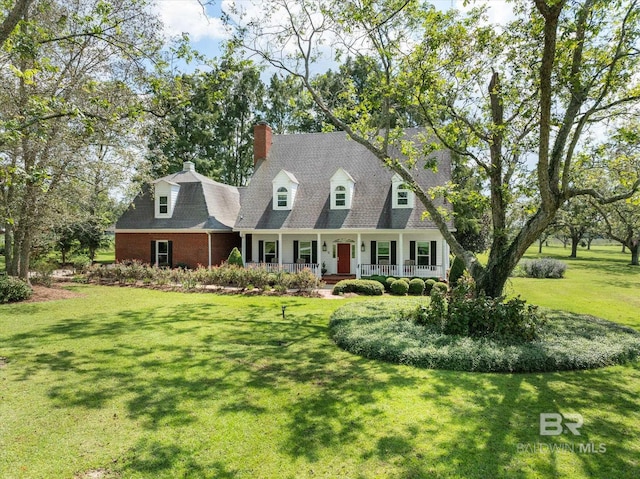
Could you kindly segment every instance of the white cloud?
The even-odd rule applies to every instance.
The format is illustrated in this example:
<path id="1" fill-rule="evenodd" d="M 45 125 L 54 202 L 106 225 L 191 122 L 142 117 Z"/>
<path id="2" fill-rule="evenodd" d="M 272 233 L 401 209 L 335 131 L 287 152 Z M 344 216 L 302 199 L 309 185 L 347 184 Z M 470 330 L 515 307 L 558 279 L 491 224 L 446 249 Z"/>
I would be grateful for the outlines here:
<path id="1" fill-rule="evenodd" d="M 166 37 L 173 37 L 178 36 L 185 32 L 189 34 L 192 41 L 199 41 L 205 39 L 209 39 L 218 40 L 230 37 L 220 18 L 213 16 L 209 16 L 197 0 L 156 0 L 155 8 L 157 13 L 164 25 L 164 32 Z"/>

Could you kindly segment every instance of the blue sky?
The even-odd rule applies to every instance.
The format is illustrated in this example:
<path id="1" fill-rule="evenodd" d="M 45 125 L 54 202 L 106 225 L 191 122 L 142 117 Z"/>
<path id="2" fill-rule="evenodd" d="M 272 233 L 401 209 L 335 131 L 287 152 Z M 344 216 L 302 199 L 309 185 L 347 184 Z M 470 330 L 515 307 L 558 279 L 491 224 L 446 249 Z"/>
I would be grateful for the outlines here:
<path id="1" fill-rule="evenodd" d="M 185 32 L 189 33 L 192 45 L 197 50 L 210 57 L 219 56 L 221 43 L 228 37 L 220 18 L 223 8 L 226 12 L 229 5 L 235 2 L 243 7 L 257 11 L 260 7 L 261 0 L 215 0 L 203 8 L 197 0 L 156 0 L 155 10 L 164 24 L 165 34 L 168 38 L 178 36 Z M 511 16 L 511 7 L 503 0 L 486 0 L 490 7 L 490 22 L 500 23 L 507 19 Z M 462 0 L 431 0 L 433 4 L 442 9 L 454 8 L 469 8 L 464 6 Z M 191 65 L 184 70 L 194 70 L 198 65 Z"/>

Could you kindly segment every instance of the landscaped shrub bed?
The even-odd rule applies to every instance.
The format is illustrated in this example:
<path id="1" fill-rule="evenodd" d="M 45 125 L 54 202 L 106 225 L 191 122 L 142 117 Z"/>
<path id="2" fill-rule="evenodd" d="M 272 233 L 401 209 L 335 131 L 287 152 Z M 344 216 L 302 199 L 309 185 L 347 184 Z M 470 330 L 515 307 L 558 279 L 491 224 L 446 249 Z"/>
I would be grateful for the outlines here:
<path id="1" fill-rule="evenodd" d="M 16 302 L 25 300 L 31 297 L 33 291 L 31 287 L 23 281 L 13 277 L 7 276 L 3 277 L 0 277 L 0 304 Z"/>
<path id="2" fill-rule="evenodd" d="M 322 282 L 308 268 L 296 273 L 270 273 L 261 268 L 244 268 L 228 264 L 217 267 L 207 268 L 202 267 L 194 270 L 179 268 L 174 269 L 160 268 L 136 261 L 124 263 L 117 263 L 107 267 L 99 265 L 94 265 L 87 270 L 87 280 L 103 283 L 134 284 L 139 283 L 158 286 L 177 285 L 187 290 L 191 290 L 204 286 L 234 287 L 242 290 L 253 289 L 269 290 L 273 289 L 277 292 L 285 292 L 291 288 L 301 292 L 307 292 L 322 287 Z"/>
<path id="3" fill-rule="evenodd" d="M 384 287 L 380 282 L 372 280 L 341 280 L 333 287 L 333 294 L 336 295 L 352 292 L 364 295 L 382 295 L 384 292 Z"/>
<path id="4" fill-rule="evenodd" d="M 630 328 L 590 316 L 556 311 L 546 311 L 547 320 L 536 341 L 511 343 L 490 338 L 476 338 L 446 334 L 434 328 L 418 324 L 413 319 L 413 312 L 420 303 L 426 308 L 429 300 L 425 298 L 406 299 L 400 300 L 389 299 L 347 304 L 334 312 L 331 318 L 330 327 L 332 338 L 343 349 L 368 358 L 435 369 L 489 372 L 539 372 L 596 368 L 618 364 L 637 359 L 640 355 L 640 333 Z"/>

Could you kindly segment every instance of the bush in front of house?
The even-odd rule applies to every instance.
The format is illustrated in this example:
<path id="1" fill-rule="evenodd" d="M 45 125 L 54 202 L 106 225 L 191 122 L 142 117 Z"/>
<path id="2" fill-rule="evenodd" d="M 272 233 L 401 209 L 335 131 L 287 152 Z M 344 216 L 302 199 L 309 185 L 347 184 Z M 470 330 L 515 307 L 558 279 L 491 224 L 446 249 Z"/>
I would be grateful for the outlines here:
<path id="1" fill-rule="evenodd" d="M 408 291 L 409 295 L 411 295 L 420 296 L 424 294 L 425 287 L 425 283 L 422 279 L 418 278 L 413 278 L 409 283 L 409 287 Z"/>
<path id="2" fill-rule="evenodd" d="M 386 292 L 390 292 L 392 283 L 397 280 L 397 278 L 390 276 L 386 278 L 384 286 L 385 286 L 385 290 Z"/>
<path id="3" fill-rule="evenodd" d="M 335 285 L 332 292 L 336 295 L 347 293 L 354 293 L 371 296 L 378 295 L 382 295 L 385 291 L 384 287 L 380 282 L 373 280 L 355 279 L 357 280 L 341 280 Z"/>
<path id="4" fill-rule="evenodd" d="M 453 288 L 457 284 L 458 280 L 462 277 L 465 271 L 465 264 L 461 257 L 455 256 L 449 271 L 449 283 Z"/>
<path id="5" fill-rule="evenodd" d="M 230 253 L 227 262 L 229 265 L 233 265 L 241 267 L 244 267 L 244 263 L 242 259 L 242 256 L 240 252 L 237 247 L 234 247 Z"/>
<path id="6" fill-rule="evenodd" d="M 550 258 L 539 258 L 541 259 L 528 260 L 521 262 L 522 269 L 527 277 L 534 278 L 554 278 L 556 279 L 563 278 L 568 264 L 558 260 Z"/>
<path id="7" fill-rule="evenodd" d="M 437 281 L 433 279 L 427 279 L 425 282 L 424 294 L 428 297 L 431 293 L 433 287 Z"/>
<path id="8" fill-rule="evenodd" d="M 404 296 L 408 293 L 409 287 L 409 283 L 403 279 L 399 279 L 392 282 L 390 288 L 391 294 L 399 296 Z"/>
<path id="9" fill-rule="evenodd" d="M 438 281 L 433 284 L 431 292 L 432 295 L 434 289 L 439 291 L 443 293 L 446 293 L 449 289 L 447 283 L 446 283 Z"/>
<path id="10" fill-rule="evenodd" d="M 4 277 L 0 277 L 0 304 L 16 302 L 22 301 L 30 298 L 33 292 L 32 288 L 28 284 L 21 280 L 10 276 L 6 276 Z"/>
<path id="11" fill-rule="evenodd" d="M 86 275 L 87 279 L 91 281 L 125 284 L 133 284 L 140 282 L 146 285 L 172 285 L 189 290 L 195 289 L 199 286 L 235 287 L 243 290 L 250 286 L 260 289 L 266 290 L 272 287 L 282 292 L 288 289 L 295 289 L 301 292 L 316 289 L 322 286 L 322 282 L 308 268 L 296 273 L 269 273 L 261 268 L 245 268 L 234 265 L 226 264 L 213 268 L 200 267 L 195 270 L 178 268 L 172 269 L 155 267 L 138 261 L 128 261 L 107 266 L 95 265 L 88 268 Z"/>

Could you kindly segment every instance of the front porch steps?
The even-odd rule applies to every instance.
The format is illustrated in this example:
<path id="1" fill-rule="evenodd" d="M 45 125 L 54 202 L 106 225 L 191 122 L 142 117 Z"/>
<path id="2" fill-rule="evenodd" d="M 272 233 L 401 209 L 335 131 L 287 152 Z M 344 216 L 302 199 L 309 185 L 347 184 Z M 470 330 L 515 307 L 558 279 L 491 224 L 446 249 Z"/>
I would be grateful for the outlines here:
<path id="1" fill-rule="evenodd" d="M 322 281 L 323 281 L 328 285 L 334 285 L 340 281 L 342 280 L 349 279 L 356 279 L 356 275 L 344 274 L 330 274 L 322 276 Z"/>

